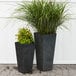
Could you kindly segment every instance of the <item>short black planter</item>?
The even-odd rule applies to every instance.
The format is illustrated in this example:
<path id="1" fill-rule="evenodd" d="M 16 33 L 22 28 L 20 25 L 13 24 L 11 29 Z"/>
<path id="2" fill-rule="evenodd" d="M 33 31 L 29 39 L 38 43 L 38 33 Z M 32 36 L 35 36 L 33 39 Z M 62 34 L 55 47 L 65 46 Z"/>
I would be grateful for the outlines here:
<path id="1" fill-rule="evenodd" d="M 40 71 L 45 71 L 52 70 L 53 65 L 54 53 L 55 44 L 56 38 L 56 34 L 54 34 L 42 35 L 38 33 L 34 33 L 35 39 L 35 43 L 36 53 L 37 67 Z"/>
<path id="2" fill-rule="evenodd" d="M 34 52 L 34 43 L 28 44 L 20 44 L 19 42 L 15 42 L 16 52 L 17 57 L 18 71 L 22 73 L 32 73 L 33 60 Z"/>

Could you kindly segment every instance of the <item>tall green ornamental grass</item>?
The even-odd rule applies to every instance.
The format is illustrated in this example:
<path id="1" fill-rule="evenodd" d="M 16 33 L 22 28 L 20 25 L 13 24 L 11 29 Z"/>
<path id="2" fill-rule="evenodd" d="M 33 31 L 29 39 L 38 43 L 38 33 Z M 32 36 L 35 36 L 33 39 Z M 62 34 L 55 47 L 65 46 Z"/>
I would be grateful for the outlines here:
<path id="1" fill-rule="evenodd" d="M 52 2 L 53 1 L 49 2 L 44 0 L 34 0 L 30 3 L 22 2 L 18 8 L 17 7 L 16 12 L 19 14 L 15 17 L 17 18 L 24 21 L 28 21 L 27 22 L 35 27 L 39 33 L 43 34 L 47 34 L 56 33 L 57 27 L 62 26 L 62 23 L 66 20 L 66 16 L 67 16 L 65 8 L 66 8 L 66 3 L 62 3 Z"/>

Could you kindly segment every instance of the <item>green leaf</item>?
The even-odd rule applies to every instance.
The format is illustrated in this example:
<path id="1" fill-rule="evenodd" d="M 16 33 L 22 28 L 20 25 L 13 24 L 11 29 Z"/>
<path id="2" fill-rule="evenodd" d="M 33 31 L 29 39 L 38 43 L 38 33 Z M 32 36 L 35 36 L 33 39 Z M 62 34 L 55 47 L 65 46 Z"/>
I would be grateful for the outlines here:
<path id="1" fill-rule="evenodd" d="M 53 3 L 52 1 L 50 2 L 43 0 L 34 0 L 30 3 L 25 4 L 27 3 L 26 2 L 22 2 L 19 7 L 18 7 L 16 11 L 18 14 L 15 18 L 25 21 L 26 21 L 30 24 L 34 26 L 37 30 L 39 32 L 43 34 L 55 33 L 58 27 L 62 26 L 62 24 L 63 24 L 66 19 L 67 21 L 67 12 L 66 14 L 67 11 L 65 9 L 67 4 L 65 2 L 63 3 L 57 3 L 54 1 Z"/>
<path id="2" fill-rule="evenodd" d="M 22 44 L 29 44 L 33 42 L 33 40 L 34 42 L 33 37 L 30 31 L 31 30 L 29 30 L 25 28 L 20 28 L 18 32 L 18 34 L 16 34 L 18 42 Z"/>

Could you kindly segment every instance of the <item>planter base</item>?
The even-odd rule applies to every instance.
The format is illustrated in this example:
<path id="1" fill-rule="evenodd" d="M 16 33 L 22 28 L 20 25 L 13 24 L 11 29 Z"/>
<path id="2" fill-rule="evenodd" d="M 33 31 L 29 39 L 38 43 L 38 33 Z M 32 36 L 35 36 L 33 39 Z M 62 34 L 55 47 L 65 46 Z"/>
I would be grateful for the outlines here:
<path id="1" fill-rule="evenodd" d="M 47 66 L 40 68 L 42 67 L 37 66 L 37 69 L 41 71 L 49 71 L 53 69 L 53 65 L 51 65 L 50 68 L 46 67 L 48 68 L 44 68 Z"/>
<path id="2" fill-rule="evenodd" d="M 18 71 L 24 74 L 27 73 L 32 74 L 32 70 L 23 70 L 20 68 L 19 67 Z"/>

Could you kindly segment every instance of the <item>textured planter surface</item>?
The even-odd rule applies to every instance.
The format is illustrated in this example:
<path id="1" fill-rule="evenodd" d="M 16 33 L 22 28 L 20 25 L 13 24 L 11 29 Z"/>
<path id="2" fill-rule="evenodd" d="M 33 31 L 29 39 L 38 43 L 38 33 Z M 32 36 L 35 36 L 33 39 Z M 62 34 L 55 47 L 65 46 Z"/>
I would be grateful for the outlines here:
<path id="1" fill-rule="evenodd" d="M 42 71 L 45 71 L 52 70 L 53 63 L 54 53 L 55 44 L 56 38 L 56 34 L 42 35 L 41 35 L 38 33 L 33 34 L 35 35 L 35 42 L 36 52 L 37 64 L 37 68 Z"/>
<path id="2" fill-rule="evenodd" d="M 15 44 L 16 49 L 17 61 L 18 66 L 18 70 L 23 73 L 31 73 L 32 71 L 33 60 L 34 52 L 34 43 L 28 44 L 21 44 L 17 42 Z"/>

